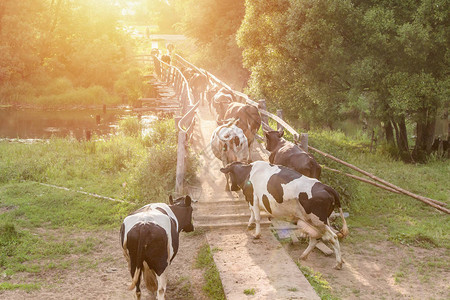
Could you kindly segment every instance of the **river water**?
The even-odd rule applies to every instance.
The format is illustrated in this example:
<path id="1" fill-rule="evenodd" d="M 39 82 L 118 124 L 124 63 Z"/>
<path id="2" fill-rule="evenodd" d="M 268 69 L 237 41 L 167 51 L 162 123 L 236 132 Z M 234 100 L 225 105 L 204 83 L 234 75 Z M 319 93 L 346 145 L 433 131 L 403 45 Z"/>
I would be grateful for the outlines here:
<path id="1" fill-rule="evenodd" d="M 133 115 L 130 110 L 122 109 L 109 109 L 105 112 L 101 109 L 93 110 L 48 111 L 31 109 L 23 109 L 19 110 L 13 109 L 0 109 L 0 138 L 17 139 L 47 139 L 53 136 L 62 137 L 70 136 L 79 139 L 86 138 L 87 130 L 92 135 L 105 135 L 113 133 L 117 127 L 118 121 L 122 118 Z"/>

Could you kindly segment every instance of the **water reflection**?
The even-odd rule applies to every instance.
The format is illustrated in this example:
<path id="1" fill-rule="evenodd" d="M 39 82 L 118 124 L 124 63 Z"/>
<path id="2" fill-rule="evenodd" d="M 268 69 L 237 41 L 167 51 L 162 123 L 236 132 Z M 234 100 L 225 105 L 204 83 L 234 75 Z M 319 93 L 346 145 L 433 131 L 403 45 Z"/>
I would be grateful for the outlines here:
<path id="1" fill-rule="evenodd" d="M 104 113 L 102 109 L 96 110 L 60 111 L 47 111 L 26 109 L 20 110 L 6 109 L 8 110 L 0 110 L 0 138 L 19 139 L 47 139 L 53 136 L 62 137 L 71 136 L 77 139 L 81 139 L 86 137 L 86 132 L 89 131 L 93 135 L 104 135 L 114 133 L 117 127 L 118 121 L 122 118 L 134 115 L 130 110 L 116 109 L 109 109 Z M 150 117 L 149 119 L 153 120 L 157 117 Z"/>

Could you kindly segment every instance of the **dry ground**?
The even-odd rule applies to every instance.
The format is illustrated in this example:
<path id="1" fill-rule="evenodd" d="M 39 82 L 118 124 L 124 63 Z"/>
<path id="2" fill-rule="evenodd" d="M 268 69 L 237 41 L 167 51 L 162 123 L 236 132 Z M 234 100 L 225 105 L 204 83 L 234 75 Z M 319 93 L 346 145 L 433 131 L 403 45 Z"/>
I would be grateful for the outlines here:
<path id="1" fill-rule="evenodd" d="M 441 268 L 443 264 L 448 266 L 448 253 L 441 249 L 425 249 L 394 244 L 390 242 L 357 244 L 353 245 L 344 241 L 341 245 L 345 263 L 341 271 L 332 268 L 335 262 L 334 256 L 326 257 L 315 249 L 306 261 L 301 262 L 302 266 L 307 266 L 321 273 L 331 286 L 334 294 L 342 299 L 450 299 L 450 269 Z M 71 263 L 67 269 L 56 268 L 39 273 L 18 273 L 12 276 L 13 283 L 22 283 L 39 282 L 42 286 L 40 290 L 28 292 L 17 290 L 0 292 L 0 299 L 59 299 L 134 299 L 134 292 L 126 290 L 131 280 L 118 240 L 118 230 L 98 233 L 83 233 L 85 238 L 93 237 L 102 241 L 90 254 L 65 257 Z M 169 270 L 167 299 L 209 299 L 202 289 L 204 282 L 202 270 L 195 268 L 195 262 L 199 249 L 206 242 L 203 234 L 195 235 L 181 233 L 180 249 Z M 294 245 L 285 242 L 283 246 L 292 258 L 297 261 L 299 256 L 306 247 L 306 242 Z M 150 299 L 148 293 L 143 288 L 143 299 Z"/>
<path id="2" fill-rule="evenodd" d="M 0 293 L 0 299 L 16 300 L 31 299 L 59 299 L 108 299 L 112 300 L 133 299 L 135 293 L 127 289 L 132 280 L 128 271 L 128 267 L 119 243 L 119 230 L 99 233 L 84 233 L 85 238 L 92 237 L 102 240 L 92 253 L 81 256 L 71 256 L 64 258 L 72 263 L 66 270 L 57 268 L 36 274 L 28 273 L 18 273 L 13 275 L 11 281 L 15 283 L 22 283 L 39 282 L 42 286 L 40 290 L 28 292 L 21 290 L 4 291 Z M 179 252 L 169 268 L 167 299 L 177 299 L 181 300 L 188 299 L 209 299 L 202 290 L 203 282 L 203 271 L 194 267 L 198 251 L 205 242 L 204 235 L 188 235 L 182 232 Z M 143 300 L 152 299 L 145 288 L 143 288 Z"/>
<path id="3" fill-rule="evenodd" d="M 426 249 L 410 246 L 398 245 L 388 241 L 378 242 L 347 243 L 342 240 L 341 247 L 345 263 L 342 270 L 336 270 L 332 268 L 335 261 L 334 255 L 326 257 L 316 249 L 310 255 L 306 261 L 300 261 L 302 266 L 307 266 L 322 274 L 324 279 L 328 281 L 334 294 L 343 299 L 450 299 L 450 286 L 449 251 L 442 249 Z M 301 244 L 294 245 L 289 243 L 284 243 L 285 248 L 293 259 L 297 261 L 306 246 L 307 242 L 302 240 Z M 355 232 L 352 234 L 371 234 L 366 232 Z"/>

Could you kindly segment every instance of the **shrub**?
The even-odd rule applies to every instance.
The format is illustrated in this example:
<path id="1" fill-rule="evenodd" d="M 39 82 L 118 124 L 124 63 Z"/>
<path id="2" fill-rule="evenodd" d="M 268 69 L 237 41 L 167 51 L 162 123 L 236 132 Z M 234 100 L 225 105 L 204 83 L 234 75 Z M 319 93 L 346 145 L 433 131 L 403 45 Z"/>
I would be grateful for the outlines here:
<path id="1" fill-rule="evenodd" d="M 114 91 L 117 95 L 124 96 L 128 99 L 128 104 L 133 104 L 137 99 L 142 97 L 143 93 L 144 86 L 142 78 L 142 72 L 138 67 L 134 67 L 120 74 L 118 79 L 114 85 Z"/>

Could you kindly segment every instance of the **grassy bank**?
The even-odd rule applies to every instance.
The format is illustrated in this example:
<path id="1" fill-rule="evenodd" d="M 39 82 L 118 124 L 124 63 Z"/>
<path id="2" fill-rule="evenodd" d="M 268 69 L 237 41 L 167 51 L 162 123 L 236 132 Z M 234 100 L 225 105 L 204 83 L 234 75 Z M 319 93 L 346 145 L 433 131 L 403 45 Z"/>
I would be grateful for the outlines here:
<path id="1" fill-rule="evenodd" d="M 118 229 L 124 217 L 133 210 L 149 202 L 165 202 L 169 193 L 173 191 L 175 179 L 176 157 L 176 136 L 173 120 L 160 121 L 155 124 L 151 136 L 140 137 L 140 126 L 137 119 L 128 119 L 122 122 L 121 133 L 107 140 L 95 137 L 90 141 L 80 141 L 68 139 L 52 139 L 47 142 L 27 144 L 0 142 L 0 272 L 5 280 L 0 286 L 0 290 L 17 288 L 24 289 L 39 288 L 39 282 L 35 281 L 15 283 L 14 279 L 17 272 L 39 273 L 51 269 L 62 269 L 71 268 L 74 262 L 63 258 L 68 256 L 88 254 L 101 245 L 101 239 L 83 237 L 82 232 L 99 232 L 103 230 Z M 121 203 L 94 197 L 76 191 L 92 193 L 125 201 Z M 64 187 L 70 190 L 58 189 L 41 183 Z M 188 168 L 188 176 L 192 175 L 192 163 Z"/>
<path id="2" fill-rule="evenodd" d="M 447 215 L 412 198 L 402 195 L 395 194 L 329 171 L 323 170 L 322 180 L 339 190 L 346 210 L 350 212 L 349 225 L 354 228 L 359 228 L 374 232 L 373 239 L 386 239 L 403 244 L 427 247 L 441 247 L 450 249 L 450 236 L 446 233 L 450 232 L 450 223 Z M 377 150 L 370 153 L 367 143 L 363 140 L 348 139 L 343 133 L 335 132 L 311 132 L 310 137 L 310 145 L 335 156 L 398 186 L 417 194 L 441 201 L 450 205 L 448 179 L 450 175 L 450 160 L 433 160 L 425 164 L 409 164 L 390 158 L 384 147 L 380 146 Z M 355 175 L 362 175 L 346 167 L 312 152 L 320 163 Z"/>

